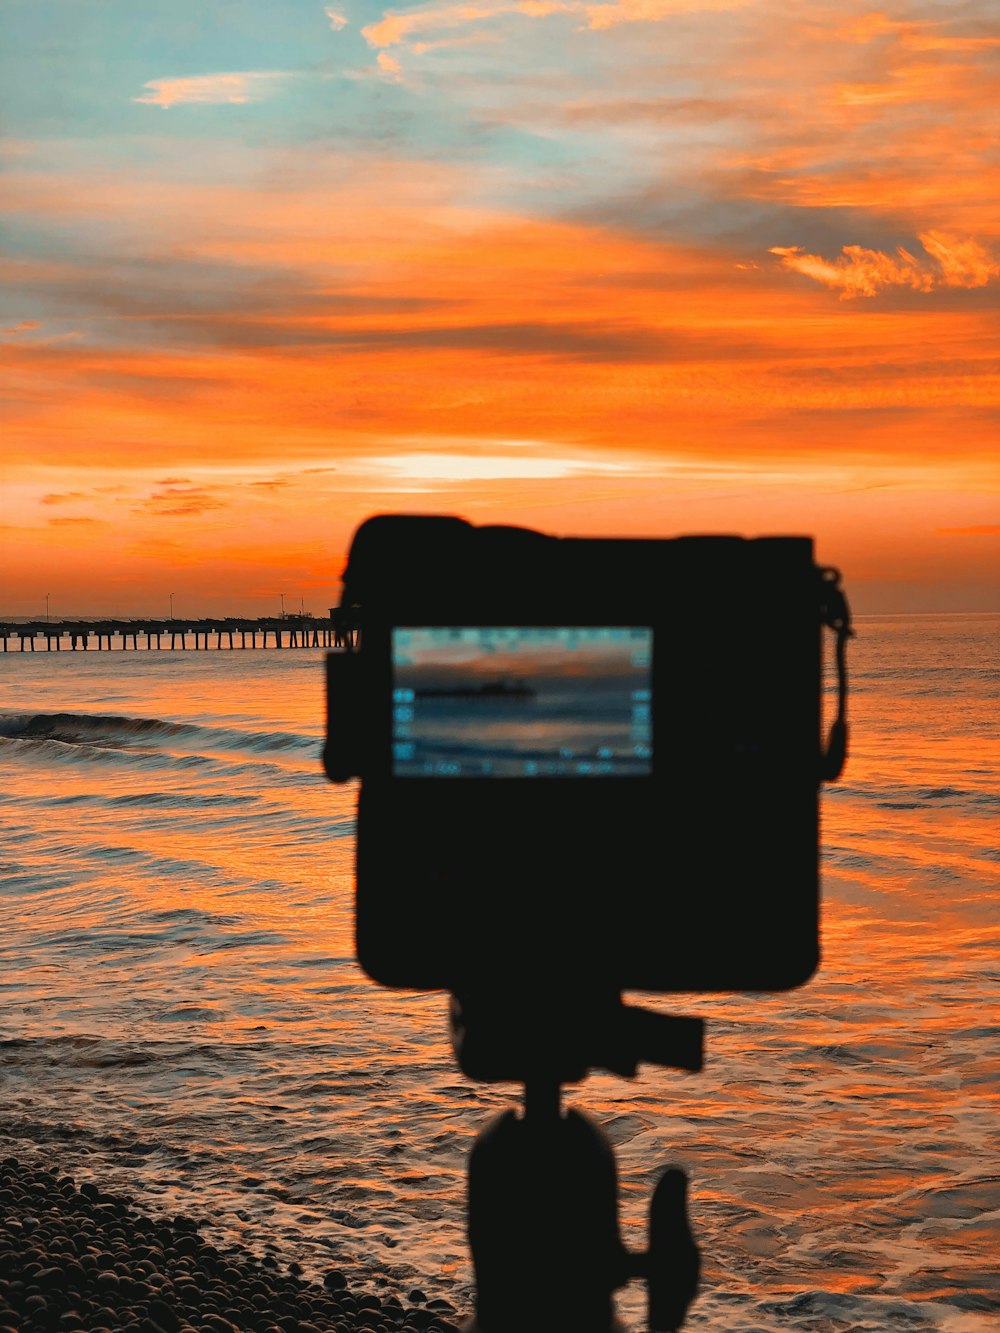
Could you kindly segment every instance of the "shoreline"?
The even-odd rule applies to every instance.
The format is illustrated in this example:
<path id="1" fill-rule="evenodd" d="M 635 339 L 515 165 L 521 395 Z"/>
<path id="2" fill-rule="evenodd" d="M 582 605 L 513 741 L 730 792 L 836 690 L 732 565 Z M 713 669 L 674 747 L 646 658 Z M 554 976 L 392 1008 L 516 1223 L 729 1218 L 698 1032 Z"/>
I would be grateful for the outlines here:
<path id="1" fill-rule="evenodd" d="M 239 1244 L 216 1248 L 198 1233 L 205 1225 L 194 1218 L 155 1216 L 127 1195 L 103 1190 L 97 1185 L 7 1154 L 0 1161 L 0 1328 L 3 1333 L 118 1333 L 350 1333 L 460 1333 L 463 1321 L 448 1300 L 428 1298 L 418 1287 L 400 1295 L 379 1295 L 353 1287 L 343 1270 L 332 1266 L 320 1282 L 303 1278 L 301 1264 L 282 1265 L 271 1255 L 259 1256 Z"/>

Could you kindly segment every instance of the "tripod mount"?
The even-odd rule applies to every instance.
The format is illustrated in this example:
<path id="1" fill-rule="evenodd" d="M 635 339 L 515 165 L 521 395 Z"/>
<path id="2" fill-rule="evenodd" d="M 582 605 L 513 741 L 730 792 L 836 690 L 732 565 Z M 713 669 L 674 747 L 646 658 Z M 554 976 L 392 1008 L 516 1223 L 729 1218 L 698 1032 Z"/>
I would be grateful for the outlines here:
<path id="1" fill-rule="evenodd" d="M 641 1061 L 698 1072 L 702 1068 L 703 1028 L 702 1020 L 661 1014 L 623 1004 L 619 991 L 581 998 L 551 991 L 499 1001 L 483 994 L 452 994 L 450 1009 L 451 1040 L 462 1072 L 478 1081 L 524 1083 L 523 1109 L 501 1113 L 477 1136 L 469 1159 L 467 1227 L 476 1283 L 475 1316 L 463 1333 L 625 1333 L 614 1312 L 613 1293 L 632 1279 L 645 1280 L 648 1297 L 648 1333 L 672 1333 L 680 1329 L 698 1286 L 700 1258 L 687 1218 L 687 1176 L 680 1168 L 670 1167 L 661 1173 L 650 1203 L 647 1250 L 633 1253 L 623 1245 L 619 1232 L 617 1171 L 612 1147 L 602 1127 L 586 1113 L 561 1107 L 561 1084 L 582 1080 L 593 1067 L 634 1078 Z"/>

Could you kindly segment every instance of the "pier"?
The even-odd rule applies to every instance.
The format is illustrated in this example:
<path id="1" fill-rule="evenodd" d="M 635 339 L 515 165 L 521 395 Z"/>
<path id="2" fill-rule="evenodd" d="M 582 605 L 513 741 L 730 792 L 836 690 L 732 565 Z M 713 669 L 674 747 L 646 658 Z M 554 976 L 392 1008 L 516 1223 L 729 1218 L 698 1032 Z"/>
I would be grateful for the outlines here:
<path id="1" fill-rule="evenodd" d="M 293 615 L 277 617 L 213 617 L 198 619 L 161 618 L 95 619 L 72 619 L 0 622 L 1 651 L 128 651 L 289 649 L 315 647 L 355 647 L 359 630 L 333 609 L 328 617 Z"/>

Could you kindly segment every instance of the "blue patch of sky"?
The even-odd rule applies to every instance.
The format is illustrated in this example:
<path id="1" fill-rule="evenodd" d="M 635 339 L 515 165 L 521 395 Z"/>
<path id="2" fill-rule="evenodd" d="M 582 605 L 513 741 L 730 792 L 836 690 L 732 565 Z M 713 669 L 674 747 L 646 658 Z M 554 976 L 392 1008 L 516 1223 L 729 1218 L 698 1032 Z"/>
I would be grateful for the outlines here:
<path id="1" fill-rule="evenodd" d="M 4 134 L 17 138 L 114 134 L 148 128 L 148 117 L 170 115 L 160 107 L 137 103 L 154 80 L 201 77 L 219 73 L 281 70 L 305 79 L 373 64 L 373 53 L 359 32 L 362 25 L 382 12 L 372 5 L 350 7 L 330 6 L 351 19 L 348 27 L 333 32 L 324 4 L 309 0 L 244 0 L 210 3 L 199 0 L 175 0 L 151 5 L 130 0 L 8 0 L 0 24 L 0 73 Z M 199 104 L 171 108 L 175 120 L 184 120 L 177 112 L 200 113 L 170 127 L 173 134 L 198 134 L 223 122 L 223 113 L 253 109 L 251 104 L 236 107 Z M 271 116 L 287 115 L 289 108 L 275 95 L 271 100 Z"/>
<path id="2" fill-rule="evenodd" d="M 230 182 L 280 190 L 298 174 L 307 181 L 311 149 L 468 163 L 462 201 L 472 207 L 495 203 L 533 214 L 596 209 L 608 219 L 658 234 L 677 229 L 684 215 L 692 232 L 744 230 L 749 219 L 712 199 L 719 183 L 700 182 L 690 170 L 704 146 L 722 143 L 734 130 L 729 117 L 691 119 L 680 108 L 685 99 L 711 91 L 703 76 L 740 32 L 736 14 L 707 50 L 698 42 L 712 16 L 588 32 L 580 15 L 535 18 L 511 13 L 417 34 L 433 45 L 422 53 L 405 42 L 387 51 L 402 64 L 402 83 L 375 73 L 376 53 L 360 34 L 367 23 L 421 6 L 317 0 L 168 0 L 150 4 L 127 0 L 8 0 L 0 32 L 0 101 L 6 133 L 15 139 L 51 141 L 26 169 L 114 175 L 136 166 L 145 180 Z M 137 101 L 155 81 L 266 71 L 288 75 L 259 85 L 260 99 L 240 104 L 187 102 L 166 108 Z M 141 247 L 110 220 L 71 227 L 54 224 L 14 237 L 15 248 L 41 253 Z M 280 176 L 274 155 L 293 147 L 301 151 Z M 326 8 L 346 17 L 348 25 L 334 32 Z M 463 39 L 463 44 L 432 48 L 436 37 Z M 613 112 L 617 103 L 637 104 L 636 114 Z M 59 152 L 51 140 L 71 140 L 73 150 Z M 660 109 L 646 116 L 641 109 L 643 99 Z"/>
<path id="3" fill-rule="evenodd" d="M 0 65 L 5 134 L 22 142 L 72 140 L 76 150 L 63 167 L 100 175 L 138 163 L 145 177 L 251 179 L 260 169 L 254 150 L 291 145 L 503 166 L 492 182 L 504 191 L 516 184 L 519 204 L 542 203 L 572 180 L 610 185 L 625 163 L 622 155 L 601 158 L 596 134 L 580 136 L 545 114 L 536 123 L 508 112 L 521 96 L 555 106 L 550 77 L 574 69 L 573 79 L 590 80 L 589 61 L 606 62 L 601 47 L 566 23 L 506 15 L 501 26 L 506 36 L 519 36 L 520 59 L 511 64 L 511 45 L 454 48 L 416 56 L 403 46 L 406 81 L 398 83 L 375 72 L 376 53 L 361 35 L 362 27 L 383 17 L 389 7 L 373 3 L 327 4 L 309 0 L 186 0 L 137 5 L 134 0 L 13 0 L 4 13 Z M 167 108 L 136 99 L 155 95 L 154 81 L 269 71 L 288 76 L 252 84 L 247 103 L 182 102 Z M 472 36 L 500 32 L 495 21 L 466 28 Z M 348 19 L 347 27 L 334 31 L 326 8 Z M 23 163 L 28 171 L 47 168 L 43 158 Z M 200 148 L 184 160 L 184 144 Z"/>

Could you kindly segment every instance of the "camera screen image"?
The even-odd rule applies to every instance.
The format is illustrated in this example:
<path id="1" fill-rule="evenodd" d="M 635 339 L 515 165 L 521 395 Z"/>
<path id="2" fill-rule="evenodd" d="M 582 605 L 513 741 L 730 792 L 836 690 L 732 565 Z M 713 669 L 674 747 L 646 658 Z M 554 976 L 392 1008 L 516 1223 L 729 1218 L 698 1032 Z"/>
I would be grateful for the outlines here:
<path id="1" fill-rule="evenodd" d="M 652 629 L 648 627 L 490 627 L 397 627 L 392 630 L 392 775 L 398 777 L 644 777 L 652 772 Z"/>

